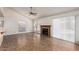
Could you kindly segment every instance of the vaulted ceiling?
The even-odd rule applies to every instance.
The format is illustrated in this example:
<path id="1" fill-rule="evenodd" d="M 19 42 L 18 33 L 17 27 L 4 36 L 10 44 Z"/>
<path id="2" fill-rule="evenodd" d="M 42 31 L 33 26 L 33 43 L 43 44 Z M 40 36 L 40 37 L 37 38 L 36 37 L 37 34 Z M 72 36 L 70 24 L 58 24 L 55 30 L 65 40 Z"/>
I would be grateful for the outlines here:
<path id="1" fill-rule="evenodd" d="M 52 16 L 55 15 L 69 12 L 79 9 L 79 8 L 75 7 L 31 7 L 33 8 L 32 11 L 38 14 L 33 17 L 40 18 L 48 16 Z M 30 15 L 28 15 L 30 11 L 30 7 L 7 7 L 15 11 L 20 14 L 22 14 L 28 17 L 30 17 Z M 0 16 L 3 16 L 1 12 L 0 11 Z"/>
<path id="2" fill-rule="evenodd" d="M 51 16 L 58 14 L 65 13 L 66 12 L 70 12 L 75 10 L 79 8 L 73 7 L 33 7 L 33 12 L 38 13 L 38 15 L 36 17 L 40 18 L 48 16 L 50 16 L 53 15 Z M 28 7 L 15 7 L 12 9 L 16 10 L 16 11 L 21 13 L 25 15 L 28 15 L 29 11 L 30 13 L 30 8 Z"/>

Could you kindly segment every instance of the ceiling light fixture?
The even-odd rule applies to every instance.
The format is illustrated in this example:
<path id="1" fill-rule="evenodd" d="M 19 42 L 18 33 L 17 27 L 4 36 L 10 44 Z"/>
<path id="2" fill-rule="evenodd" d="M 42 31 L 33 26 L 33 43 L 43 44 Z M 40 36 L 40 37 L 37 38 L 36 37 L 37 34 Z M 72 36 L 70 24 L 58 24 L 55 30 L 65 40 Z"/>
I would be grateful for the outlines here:
<path id="1" fill-rule="evenodd" d="M 34 12 L 33 13 L 33 8 L 31 7 L 30 6 L 30 10 L 29 14 L 35 16 L 38 14 Z"/>

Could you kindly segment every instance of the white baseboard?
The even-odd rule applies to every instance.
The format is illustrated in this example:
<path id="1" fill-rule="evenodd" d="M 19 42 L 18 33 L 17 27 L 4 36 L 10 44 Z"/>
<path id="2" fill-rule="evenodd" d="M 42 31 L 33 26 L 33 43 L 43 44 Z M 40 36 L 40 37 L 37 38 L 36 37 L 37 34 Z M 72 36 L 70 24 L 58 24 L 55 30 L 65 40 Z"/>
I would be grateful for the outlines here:
<path id="1" fill-rule="evenodd" d="M 18 33 L 6 34 L 4 34 L 4 36 L 11 35 L 17 34 L 26 33 L 33 33 L 31 32 L 18 32 Z"/>

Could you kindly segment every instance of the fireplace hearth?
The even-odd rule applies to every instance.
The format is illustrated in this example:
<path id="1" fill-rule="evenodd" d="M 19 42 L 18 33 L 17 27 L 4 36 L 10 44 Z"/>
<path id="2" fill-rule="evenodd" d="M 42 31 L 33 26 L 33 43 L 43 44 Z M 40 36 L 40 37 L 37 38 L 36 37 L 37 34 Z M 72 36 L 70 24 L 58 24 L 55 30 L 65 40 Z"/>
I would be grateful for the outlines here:
<path id="1" fill-rule="evenodd" d="M 51 26 L 52 25 L 43 25 L 39 26 L 41 27 L 41 35 L 50 36 L 51 36 L 50 30 Z"/>

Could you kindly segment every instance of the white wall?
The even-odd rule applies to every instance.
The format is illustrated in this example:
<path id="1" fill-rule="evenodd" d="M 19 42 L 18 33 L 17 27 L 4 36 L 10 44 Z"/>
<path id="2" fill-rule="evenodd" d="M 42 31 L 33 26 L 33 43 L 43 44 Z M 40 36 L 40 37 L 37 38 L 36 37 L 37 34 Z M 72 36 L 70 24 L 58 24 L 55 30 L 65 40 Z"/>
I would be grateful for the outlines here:
<path id="1" fill-rule="evenodd" d="M 5 25 L 4 23 L 5 33 L 5 35 L 17 34 L 21 32 L 17 31 L 19 30 L 18 27 L 18 23 L 20 20 L 26 22 L 26 32 L 25 30 L 26 34 L 28 32 L 32 32 L 32 21 L 26 17 L 17 13 L 14 11 L 8 8 L 3 8 L 3 13 L 5 21 L 4 20 Z"/>
<path id="2" fill-rule="evenodd" d="M 4 17 L 0 17 L 0 21 L 4 20 Z"/>
<path id="3" fill-rule="evenodd" d="M 3 26 L 4 22 L 3 24 L 4 18 L 5 17 L 0 17 L 0 32 L 4 31 L 3 28 L 4 28 Z"/>
<path id="4" fill-rule="evenodd" d="M 52 21 L 51 18 L 48 17 L 46 18 L 39 19 L 35 21 L 34 31 L 38 33 L 40 33 L 40 25 L 52 25 Z"/>
<path id="5" fill-rule="evenodd" d="M 8 19 L 6 19 L 4 24 L 5 34 L 5 35 L 9 35 L 14 34 L 18 32 L 18 25 L 17 20 L 16 20 L 13 18 L 14 19 L 10 18 Z"/>

